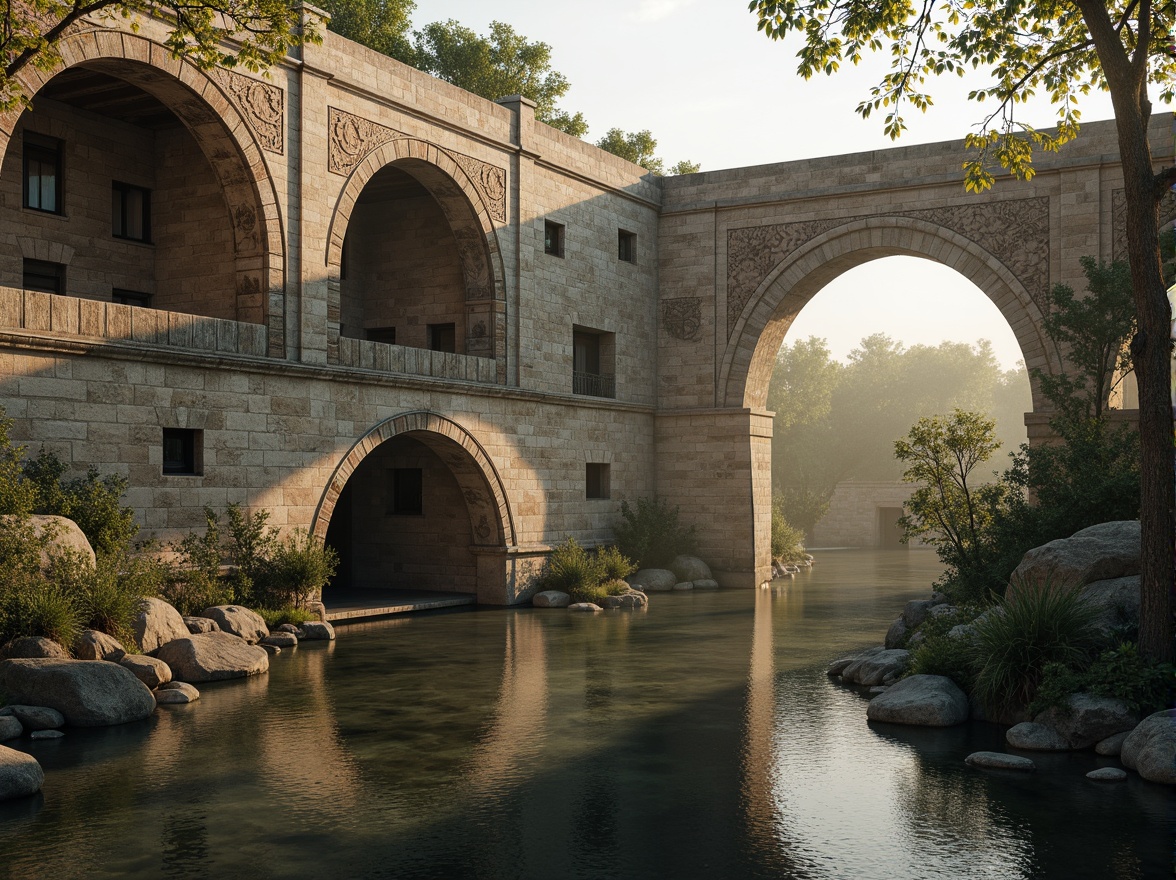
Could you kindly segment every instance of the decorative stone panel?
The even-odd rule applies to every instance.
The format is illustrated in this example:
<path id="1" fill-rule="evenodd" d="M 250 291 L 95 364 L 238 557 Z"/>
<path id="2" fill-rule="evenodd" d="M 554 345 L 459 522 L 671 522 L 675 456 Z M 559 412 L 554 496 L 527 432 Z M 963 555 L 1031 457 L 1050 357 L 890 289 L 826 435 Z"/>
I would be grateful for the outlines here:
<path id="1" fill-rule="evenodd" d="M 662 327 L 671 337 L 686 341 L 697 341 L 701 336 L 701 297 L 681 297 L 662 301 L 661 308 Z"/>
<path id="2" fill-rule="evenodd" d="M 246 120 L 257 136 L 258 142 L 265 150 L 280 155 L 284 153 L 284 91 L 278 87 L 232 71 L 217 70 L 217 79 L 233 98 Z"/>

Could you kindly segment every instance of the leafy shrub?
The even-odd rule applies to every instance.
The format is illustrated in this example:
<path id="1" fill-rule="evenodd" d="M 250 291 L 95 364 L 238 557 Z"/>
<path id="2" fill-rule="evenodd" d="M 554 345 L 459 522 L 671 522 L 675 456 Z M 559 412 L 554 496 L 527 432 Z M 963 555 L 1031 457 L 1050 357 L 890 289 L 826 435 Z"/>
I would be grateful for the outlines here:
<path id="1" fill-rule="evenodd" d="M 264 574 L 260 580 L 260 589 L 255 584 L 255 599 L 261 606 L 270 607 L 304 606 L 307 602 L 319 599 L 323 587 L 334 574 L 338 564 L 338 555 L 334 549 L 326 545 L 321 538 L 302 529 L 297 530 L 273 544 L 272 554 L 264 568 Z"/>
<path id="2" fill-rule="evenodd" d="M 115 475 L 101 476 L 96 468 L 90 467 L 84 477 L 62 480 L 67 468 L 55 453 L 42 450 L 37 457 L 23 463 L 23 477 L 33 487 L 35 495 L 33 509 L 36 513 L 63 516 L 73 520 L 85 534 L 96 554 L 118 553 L 128 547 L 138 529 L 132 508 L 121 506 L 121 499 L 127 489 L 127 480 Z"/>
<path id="3" fill-rule="evenodd" d="M 774 503 L 772 507 L 771 532 L 771 554 L 773 559 L 785 562 L 792 562 L 802 560 L 806 554 L 804 545 L 805 535 L 803 531 L 790 525 L 786 519 L 779 504 Z"/>
<path id="4" fill-rule="evenodd" d="M 1049 662 L 1078 667 L 1098 643 L 1098 631 L 1094 624 L 1098 612 L 1083 599 L 1079 591 L 1047 583 L 1038 588 L 1021 587 L 975 622 L 976 636 L 974 642 L 976 668 L 975 694 L 987 708 L 996 709 L 1027 705 L 1033 701 L 1044 669 Z"/>
<path id="5" fill-rule="evenodd" d="M 614 545 L 610 545 L 605 547 L 597 549 L 595 557 L 600 568 L 600 572 L 603 578 L 608 581 L 622 580 L 637 570 L 637 566 Z"/>
<path id="6" fill-rule="evenodd" d="M 1176 684 L 1176 668 L 1170 663 L 1157 663 L 1142 657 L 1134 643 L 1125 642 L 1112 649 L 1104 651 L 1087 667 L 1076 669 L 1061 663 L 1046 664 L 1036 698 L 1029 709 L 1035 714 L 1047 708 L 1066 706 L 1068 697 L 1076 693 L 1085 693 L 1122 700 L 1134 713 L 1147 714 L 1169 706 Z"/>
<path id="7" fill-rule="evenodd" d="M 197 615 L 206 607 L 237 602 L 237 596 L 232 583 L 220 577 L 221 550 L 219 517 L 212 509 L 205 508 L 207 528 L 203 535 L 192 532 L 170 547 L 179 560 L 170 566 L 160 595 L 184 615 Z"/>
<path id="8" fill-rule="evenodd" d="M 603 548 L 592 554 L 570 537 L 553 551 L 538 579 L 536 587 L 540 590 L 557 590 L 568 593 L 574 602 L 593 602 L 598 604 L 606 595 L 618 595 L 629 589 L 629 585 L 621 578 L 635 570 L 635 566 L 614 546 Z"/>
<path id="9" fill-rule="evenodd" d="M 82 614 L 77 599 L 61 585 L 41 577 L 34 577 L 12 585 L 0 598 L 0 641 L 5 642 L 11 639 L 28 636 L 38 636 L 48 638 L 67 648 L 73 645 L 82 628 Z"/>
<path id="10" fill-rule="evenodd" d="M 624 594 L 630 589 L 629 584 L 622 580 L 608 580 L 594 585 L 581 585 L 569 590 L 569 594 L 573 603 L 591 603 L 600 605 L 607 596 Z"/>
<path id="11" fill-rule="evenodd" d="M 620 502 L 622 520 L 615 525 L 616 544 L 623 554 L 636 562 L 639 567 L 665 567 L 679 554 L 693 554 L 696 538 L 694 525 L 686 526 L 680 520 L 679 509 L 659 499 L 639 498 L 634 508 L 625 501 Z"/>
<path id="12" fill-rule="evenodd" d="M 952 614 L 930 617 L 916 630 L 924 637 L 911 649 L 911 662 L 907 675 L 922 674 L 941 675 L 950 678 L 966 692 L 971 692 L 974 688 L 976 672 L 975 659 L 970 648 L 970 639 L 952 638 L 948 634 L 956 625 L 973 623 L 979 612 L 978 606 L 962 606 Z"/>
<path id="13" fill-rule="evenodd" d="M 273 629 L 283 624 L 289 624 L 298 625 L 317 618 L 315 614 L 302 607 L 288 607 L 276 609 L 263 607 L 254 609 L 265 621 L 268 628 Z"/>

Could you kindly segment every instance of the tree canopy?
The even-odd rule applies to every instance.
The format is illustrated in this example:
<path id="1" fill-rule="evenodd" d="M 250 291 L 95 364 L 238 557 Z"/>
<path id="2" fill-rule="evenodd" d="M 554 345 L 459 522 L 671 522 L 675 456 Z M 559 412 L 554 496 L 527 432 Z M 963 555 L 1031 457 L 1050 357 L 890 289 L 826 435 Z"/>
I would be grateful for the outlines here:
<path id="1" fill-rule="evenodd" d="M 416 64 L 411 32 L 411 18 L 416 6 L 415 0 L 320 0 L 319 5 L 332 16 L 327 27 L 333 32 L 410 65 Z"/>
<path id="2" fill-rule="evenodd" d="M 596 146 L 659 175 L 676 175 L 697 173 L 702 166 L 688 160 L 681 160 L 670 167 L 667 171 L 663 160 L 655 155 L 657 143 L 649 129 L 629 133 L 617 128 L 611 128 L 605 136 L 596 142 Z"/>

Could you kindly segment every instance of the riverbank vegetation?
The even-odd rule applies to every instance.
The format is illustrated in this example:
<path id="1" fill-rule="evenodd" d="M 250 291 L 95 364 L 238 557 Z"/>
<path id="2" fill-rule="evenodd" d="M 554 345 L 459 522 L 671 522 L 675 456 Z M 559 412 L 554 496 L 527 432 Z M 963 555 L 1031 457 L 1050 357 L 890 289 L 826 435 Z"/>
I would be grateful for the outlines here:
<path id="1" fill-rule="evenodd" d="M 638 569 L 616 546 L 605 546 L 589 552 L 570 536 L 551 553 L 535 583 L 537 591 L 557 590 L 568 594 L 572 603 L 589 603 L 600 604 L 605 597 L 623 594 L 630 589 L 624 578 Z"/>
<path id="2" fill-rule="evenodd" d="M 632 560 L 638 568 L 666 568 L 678 555 L 695 555 L 696 531 L 694 526 L 685 524 L 681 521 L 679 508 L 659 498 L 637 498 L 633 506 L 623 500 L 620 507 L 621 518 L 614 526 L 616 544 L 622 554 Z"/>

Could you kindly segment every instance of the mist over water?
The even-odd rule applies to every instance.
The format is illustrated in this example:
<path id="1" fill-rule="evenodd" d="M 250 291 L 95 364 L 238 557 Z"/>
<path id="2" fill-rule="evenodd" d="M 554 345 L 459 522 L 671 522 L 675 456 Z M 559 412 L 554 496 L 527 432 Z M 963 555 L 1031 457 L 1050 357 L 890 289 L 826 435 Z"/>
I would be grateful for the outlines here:
<path id="1" fill-rule="evenodd" d="M 267 677 L 206 687 L 195 705 L 161 708 L 149 723 L 70 732 L 60 741 L 18 743 L 40 759 L 48 775 L 41 797 L 0 805 L 0 877 L 239 877 L 638 878 L 651 877 L 876 878 L 1148 878 L 1170 875 L 1175 817 L 1171 791 L 1131 776 L 1125 784 L 1099 785 L 1083 778 L 1086 771 L 1113 762 L 1088 753 L 1038 756 L 1036 775 L 985 773 L 962 764 L 970 750 L 1002 747 L 1002 727 L 974 724 L 943 731 L 866 723 L 864 697 L 826 678 L 825 664 L 845 652 L 877 643 L 904 601 L 924 595 L 940 568 L 932 552 L 842 551 L 819 554 L 815 569 L 769 590 L 653 595 L 649 612 L 588 615 L 530 608 L 424 615 L 341 628 L 338 642 L 309 644 L 273 658 Z"/>

